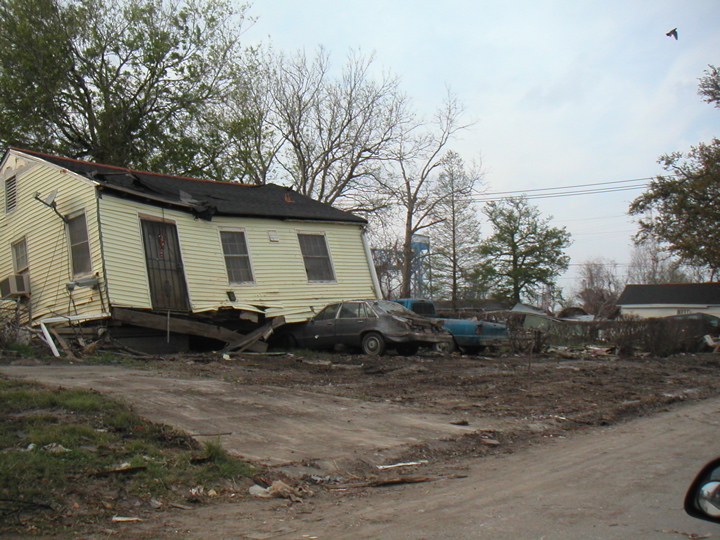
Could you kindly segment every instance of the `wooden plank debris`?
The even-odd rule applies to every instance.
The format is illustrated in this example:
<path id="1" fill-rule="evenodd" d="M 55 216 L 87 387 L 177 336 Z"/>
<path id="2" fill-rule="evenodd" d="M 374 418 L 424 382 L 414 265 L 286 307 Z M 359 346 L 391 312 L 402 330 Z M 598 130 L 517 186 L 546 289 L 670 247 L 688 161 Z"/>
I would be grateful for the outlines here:
<path id="1" fill-rule="evenodd" d="M 285 320 L 284 316 L 279 316 L 274 318 L 268 323 L 244 336 L 243 338 L 230 343 L 223 349 L 219 352 L 224 353 L 235 351 L 241 352 L 250 347 L 261 339 L 261 338 L 266 340 L 272 334 L 276 328 L 285 324 Z"/>
<path id="2" fill-rule="evenodd" d="M 215 325 L 173 317 L 122 308 L 113 308 L 113 320 L 129 324 L 159 330 L 168 330 L 173 333 L 195 335 L 215 339 L 229 343 L 234 343 L 246 339 L 243 334 Z M 258 343 L 256 340 L 246 347 L 255 352 L 265 352 L 267 345 L 263 343 Z"/>

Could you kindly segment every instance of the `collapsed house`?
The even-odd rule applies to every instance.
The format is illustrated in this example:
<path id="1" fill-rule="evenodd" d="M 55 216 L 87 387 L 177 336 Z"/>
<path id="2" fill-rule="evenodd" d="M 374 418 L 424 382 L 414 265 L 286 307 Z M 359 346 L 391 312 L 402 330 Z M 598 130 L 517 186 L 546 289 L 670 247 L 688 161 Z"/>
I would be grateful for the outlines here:
<path id="1" fill-rule="evenodd" d="M 380 290 L 365 237 L 366 220 L 277 185 L 248 185 L 194 179 L 131 170 L 11 148 L 5 154 L 0 165 L 5 201 L 0 227 L 4 250 L 0 262 L 0 305 L 15 323 L 40 330 L 50 344 L 70 334 L 85 342 L 104 334 L 130 347 L 158 353 L 200 348 L 213 349 L 242 345 L 262 350 L 263 344 L 254 341 L 267 336 L 278 323 L 303 321 L 328 303 L 351 298 L 380 298 Z"/>

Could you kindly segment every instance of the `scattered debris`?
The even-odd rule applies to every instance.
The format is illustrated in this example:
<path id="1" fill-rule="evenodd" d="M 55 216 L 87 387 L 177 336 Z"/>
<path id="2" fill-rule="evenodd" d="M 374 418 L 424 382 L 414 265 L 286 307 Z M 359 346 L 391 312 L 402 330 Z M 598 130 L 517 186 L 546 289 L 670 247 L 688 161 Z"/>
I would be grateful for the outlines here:
<path id="1" fill-rule="evenodd" d="M 70 452 L 71 450 L 57 443 L 49 443 L 51 444 L 44 445 L 41 449 L 54 453 L 61 453 Z"/>
<path id="2" fill-rule="evenodd" d="M 365 486 L 370 487 L 382 487 L 390 485 L 395 485 L 419 483 L 431 481 L 434 479 L 427 477 L 399 476 L 401 477 L 396 477 L 384 479 L 375 479 L 370 481 L 365 484 Z"/>
<path id="3" fill-rule="evenodd" d="M 381 470 L 390 469 L 400 467 L 415 466 L 428 463 L 428 460 L 419 460 L 421 461 L 409 462 L 405 462 L 397 463 L 389 465 L 377 465 L 377 468 Z"/>
<path id="4" fill-rule="evenodd" d="M 302 502 L 302 494 L 299 490 L 292 487 L 280 480 L 275 480 L 268 488 L 264 488 L 256 484 L 250 487 L 249 490 L 250 495 L 261 498 L 283 498 L 291 500 L 293 502 Z"/>
<path id="5" fill-rule="evenodd" d="M 324 476 L 314 475 L 305 475 L 303 478 L 304 481 L 319 485 L 323 484 L 338 483 L 343 482 L 345 478 L 338 476 L 334 476 L 328 475 Z"/>
<path id="6" fill-rule="evenodd" d="M 121 474 L 133 474 L 140 471 L 146 470 L 148 468 L 145 466 L 131 466 L 123 464 L 121 467 L 114 469 L 102 471 L 95 472 L 90 474 L 90 476 L 97 477 L 107 477 L 112 475 Z"/>
<path id="7" fill-rule="evenodd" d="M 498 440 L 483 436 L 481 436 L 480 441 L 481 443 L 486 445 L 489 446 L 498 446 L 501 444 Z"/>
<path id="8" fill-rule="evenodd" d="M 142 518 L 136 517 L 131 517 L 113 516 L 111 520 L 113 521 L 111 522 L 139 522 L 143 521 Z"/>
<path id="9" fill-rule="evenodd" d="M 188 505 L 183 504 L 181 503 L 173 502 L 169 504 L 169 506 L 180 509 L 187 510 L 191 510 L 195 507 Z"/>

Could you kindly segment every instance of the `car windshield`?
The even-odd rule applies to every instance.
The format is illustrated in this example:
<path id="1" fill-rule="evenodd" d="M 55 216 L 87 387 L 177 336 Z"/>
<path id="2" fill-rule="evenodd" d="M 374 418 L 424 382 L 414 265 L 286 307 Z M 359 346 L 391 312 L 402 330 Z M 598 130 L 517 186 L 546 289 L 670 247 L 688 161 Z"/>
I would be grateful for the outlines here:
<path id="1" fill-rule="evenodd" d="M 373 307 L 378 314 L 383 314 L 385 313 L 398 315 L 403 316 L 416 316 L 413 312 L 401 305 L 395 302 L 383 300 L 379 300 L 372 303 Z"/>

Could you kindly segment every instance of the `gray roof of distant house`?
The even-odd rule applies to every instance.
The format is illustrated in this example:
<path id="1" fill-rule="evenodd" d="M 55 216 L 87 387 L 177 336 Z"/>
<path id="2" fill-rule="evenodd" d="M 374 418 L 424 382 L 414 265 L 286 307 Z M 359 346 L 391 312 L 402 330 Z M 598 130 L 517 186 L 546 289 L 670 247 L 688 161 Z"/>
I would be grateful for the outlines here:
<path id="1" fill-rule="evenodd" d="M 273 184 L 253 185 L 181 177 L 140 171 L 55 156 L 28 150 L 13 148 L 13 150 L 39 158 L 97 182 L 103 190 L 110 190 L 116 195 L 142 200 L 151 204 L 172 206 L 184 209 L 203 219 L 211 219 L 215 215 L 325 221 L 345 222 L 365 224 L 366 220 L 349 212 L 343 211 L 300 194 L 286 187 Z"/>
<path id="2" fill-rule="evenodd" d="M 618 305 L 656 305 L 660 304 L 697 305 L 720 305 L 720 282 L 711 282 L 707 283 L 693 283 L 646 285 L 635 284 L 627 285 L 616 303 Z"/>

